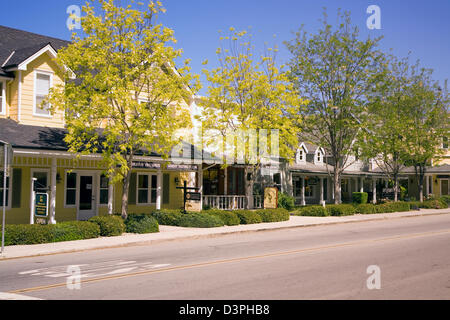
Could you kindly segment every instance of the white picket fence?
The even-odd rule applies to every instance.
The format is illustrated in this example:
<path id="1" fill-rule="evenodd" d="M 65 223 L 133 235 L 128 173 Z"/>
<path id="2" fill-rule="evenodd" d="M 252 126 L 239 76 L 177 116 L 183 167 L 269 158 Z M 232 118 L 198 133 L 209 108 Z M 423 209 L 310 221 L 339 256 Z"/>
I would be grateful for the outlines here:
<path id="1" fill-rule="evenodd" d="M 247 200 L 247 196 L 229 195 L 203 195 L 203 205 L 223 210 L 237 210 L 246 208 Z M 253 208 L 262 208 L 262 196 L 253 196 Z"/>

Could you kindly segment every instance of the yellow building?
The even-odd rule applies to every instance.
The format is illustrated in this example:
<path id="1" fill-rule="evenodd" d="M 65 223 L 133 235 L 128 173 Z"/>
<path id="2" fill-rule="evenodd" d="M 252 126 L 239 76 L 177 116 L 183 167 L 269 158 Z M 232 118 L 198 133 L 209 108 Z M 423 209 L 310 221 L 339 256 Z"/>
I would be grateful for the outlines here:
<path id="1" fill-rule="evenodd" d="M 35 223 L 33 207 L 34 202 L 33 183 L 35 192 L 48 193 L 49 223 L 71 220 L 84 220 L 96 215 L 121 212 L 122 184 L 111 185 L 103 173 L 104 168 L 99 167 L 100 154 L 83 156 L 77 161 L 64 143 L 65 127 L 63 110 L 52 114 L 45 108 L 40 107 L 50 88 L 61 81 L 56 72 L 59 67 L 53 62 L 58 50 L 69 42 L 6 27 L 0 26 L 0 140 L 12 145 L 14 153 L 12 165 L 7 181 L 6 194 L 7 223 Z M 181 208 L 183 204 L 183 192 L 178 188 L 186 180 L 189 186 L 202 186 L 202 168 L 200 164 L 187 165 L 164 161 L 160 155 L 152 154 L 148 156 L 137 156 L 133 164 L 129 192 L 129 213 L 142 213 L 161 208 Z M 0 190 L 0 205 L 2 205 L 2 196 L 5 191 L 1 183 Z M 3 170 L 0 177 L 3 182 Z"/>

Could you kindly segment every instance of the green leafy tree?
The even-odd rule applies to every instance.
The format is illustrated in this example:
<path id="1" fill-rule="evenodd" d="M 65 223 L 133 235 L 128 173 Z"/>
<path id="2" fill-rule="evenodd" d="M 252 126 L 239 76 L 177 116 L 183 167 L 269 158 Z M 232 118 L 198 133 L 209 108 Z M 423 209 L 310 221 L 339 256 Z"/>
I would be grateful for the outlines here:
<path id="1" fill-rule="evenodd" d="M 383 54 L 376 48 L 381 38 L 360 40 L 358 28 L 351 25 L 350 13 L 338 14 L 338 26 L 334 29 L 327 21 L 326 13 L 324 13 L 323 26 L 316 34 L 309 34 L 301 28 L 296 34 L 295 39 L 285 43 L 287 47 L 293 56 L 289 64 L 291 69 L 292 80 L 296 87 L 300 96 L 305 97 L 309 102 L 306 109 L 299 110 L 304 117 L 302 128 L 306 138 L 324 148 L 333 167 L 332 175 L 335 200 L 336 204 L 341 202 L 341 176 L 345 168 L 352 164 L 354 153 L 355 142 L 360 138 L 361 130 L 365 125 L 367 118 L 368 95 L 382 72 L 379 66 L 383 59 Z"/>
<path id="2" fill-rule="evenodd" d="M 203 111 L 201 118 L 204 132 L 208 130 L 214 130 L 218 134 L 205 137 L 207 141 L 224 141 L 225 158 L 230 156 L 229 149 L 236 145 L 243 145 L 246 153 L 241 157 L 245 167 L 245 177 L 250 174 L 255 178 L 257 171 L 265 161 L 263 157 L 259 156 L 264 149 L 263 142 L 250 133 L 258 134 L 262 130 L 278 130 L 279 141 L 278 150 L 270 150 L 270 154 L 278 154 L 281 158 L 292 159 L 298 142 L 297 137 L 297 124 L 298 118 L 295 113 L 303 103 L 289 81 L 288 72 L 283 70 L 284 66 L 277 66 L 276 61 L 277 48 L 266 48 L 265 52 L 259 56 L 255 55 L 250 36 L 246 31 L 237 31 L 230 27 L 230 36 L 221 37 L 222 45 L 217 51 L 220 66 L 211 70 L 203 70 L 209 84 L 207 96 L 202 103 Z M 254 179 L 246 179 L 245 192 L 248 200 L 246 205 L 251 206 Z M 256 156 L 250 152 L 251 146 L 255 141 L 259 144 L 259 152 Z M 236 141 L 230 141 L 229 136 L 236 134 Z M 269 133 L 268 140 L 272 141 L 272 137 Z M 231 158 L 237 158 L 232 153 Z"/>
<path id="3" fill-rule="evenodd" d="M 372 159 L 378 167 L 394 184 L 394 200 L 398 201 L 399 183 L 399 176 L 402 169 L 405 168 L 405 162 L 409 154 L 409 149 L 405 142 L 410 132 L 407 124 L 410 116 L 404 106 L 405 101 L 408 99 L 408 88 L 411 83 L 409 59 L 398 60 L 395 56 L 390 56 L 382 66 L 386 69 L 383 76 L 373 89 L 372 95 L 369 97 L 370 103 L 367 108 L 370 115 L 364 131 L 365 137 L 358 146 L 365 158 Z"/>
<path id="4" fill-rule="evenodd" d="M 60 75 L 65 81 L 65 85 L 56 86 L 51 92 L 49 100 L 53 107 L 65 110 L 68 133 L 65 139 L 71 151 L 79 154 L 102 153 L 102 166 L 108 168 L 107 173 L 112 183 L 121 181 L 123 185 L 121 214 L 126 219 L 128 204 L 128 194 L 132 164 L 133 160 L 137 154 L 147 154 L 153 151 L 165 155 L 176 142 L 171 136 L 176 129 L 190 125 L 188 110 L 182 106 L 183 99 L 187 99 L 192 93 L 188 86 L 195 90 L 198 85 L 198 80 L 190 74 L 187 62 L 182 68 L 176 69 L 174 61 L 181 56 L 181 50 L 176 50 L 170 45 L 176 42 L 173 31 L 157 22 L 157 15 L 166 11 L 160 2 L 149 1 L 147 5 L 132 2 L 126 7 L 116 6 L 113 0 L 99 0 L 99 13 L 94 10 L 94 2 L 88 1 L 83 8 L 84 16 L 80 19 L 84 34 L 82 38 L 73 33 L 72 43 L 58 52 L 57 63 L 65 68 Z"/>
<path id="5" fill-rule="evenodd" d="M 449 126 L 449 98 L 446 82 L 443 90 L 438 82 L 432 79 L 433 70 L 420 67 L 418 62 L 412 67 L 411 74 L 411 84 L 407 90 L 407 97 L 403 104 L 406 112 L 409 116 L 407 122 L 407 128 L 406 143 L 409 151 L 409 155 L 407 159 L 407 164 L 414 166 L 418 184 L 419 198 L 422 203 L 423 199 L 423 187 L 424 177 L 428 166 L 432 165 L 432 161 L 438 159 L 442 154 L 444 150 L 440 149 L 443 137 L 448 135 Z"/>

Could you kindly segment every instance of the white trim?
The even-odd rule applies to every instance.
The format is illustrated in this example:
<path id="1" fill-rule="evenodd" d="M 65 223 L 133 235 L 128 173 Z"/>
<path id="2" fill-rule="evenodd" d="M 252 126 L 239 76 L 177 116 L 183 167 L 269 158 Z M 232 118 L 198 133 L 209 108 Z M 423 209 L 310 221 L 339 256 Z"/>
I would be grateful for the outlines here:
<path id="1" fill-rule="evenodd" d="M 303 147 L 307 154 L 309 152 L 304 142 L 302 142 L 299 147 L 300 148 L 302 148 Z"/>
<path id="2" fill-rule="evenodd" d="M 49 44 L 44 47 L 28 58 L 24 61 L 19 64 L 17 68 L 18 70 L 22 70 L 26 71 L 27 69 L 27 65 L 34 60 L 46 52 L 50 54 L 53 58 L 56 58 L 57 54 L 57 53 L 50 44 Z"/>
<path id="3" fill-rule="evenodd" d="M 22 72 L 20 69 L 18 72 L 18 122 L 20 122 L 21 118 L 21 114 L 22 96 Z"/>
<path id="4" fill-rule="evenodd" d="M 36 93 L 37 74 L 41 74 L 49 76 L 49 82 L 50 80 L 49 88 L 53 88 L 53 79 L 54 73 L 52 72 L 37 69 L 35 70 L 34 71 L 34 75 L 33 94 L 33 116 L 47 118 L 53 118 L 53 115 L 49 111 L 49 115 L 41 114 L 37 113 L 36 110 L 37 105 L 36 104 L 36 97 L 37 91 Z M 49 104 L 49 109 L 51 106 L 51 104 Z"/>
<path id="5" fill-rule="evenodd" d="M 97 200 L 97 191 L 96 193 L 97 188 L 96 184 L 97 180 L 96 177 L 99 173 L 97 171 L 89 170 L 75 170 L 73 171 L 77 173 L 77 189 L 76 198 L 76 218 L 78 222 L 80 219 L 80 205 L 79 201 L 80 197 L 80 177 L 83 176 L 92 176 L 92 197 L 96 198 L 93 200 L 91 200 L 92 206 L 91 211 L 95 214 L 92 216 L 98 216 L 99 212 L 98 213 Z M 85 211 L 89 211 L 87 210 L 82 210 Z"/>
<path id="6" fill-rule="evenodd" d="M 7 187 L 8 193 L 8 198 L 7 200 L 8 204 L 9 205 L 5 206 L 6 211 L 11 209 L 12 195 L 12 191 L 13 175 L 13 171 L 11 167 L 9 178 L 9 182 Z M 3 189 L 3 179 L 1 179 L 0 184 L 0 188 Z M 0 170 L 3 172 L 3 169 Z"/>
<path id="7" fill-rule="evenodd" d="M 100 199 L 101 189 L 108 190 L 108 199 L 109 201 L 109 195 L 110 189 L 109 191 L 110 180 L 111 180 L 108 176 L 103 174 L 108 180 L 108 187 L 106 188 L 101 188 L 101 180 L 102 172 L 97 172 L 98 185 L 97 186 L 96 191 L 98 195 L 96 198 L 97 198 L 97 205 L 99 208 L 102 207 L 108 207 L 108 201 L 104 204 L 102 204 L 100 203 Z"/>
<path id="8" fill-rule="evenodd" d="M 6 115 L 6 81 L 4 80 L 0 80 L 0 82 L 2 85 L 2 89 L 0 93 L 2 98 L 2 99 L 0 107 L 0 115 Z"/>
<path id="9" fill-rule="evenodd" d="M 65 170 L 64 171 L 64 208 L 69 208 L 73 209 L 77 207 L 77 196 L 78 190 L 77 179 L 78 173 L 74 170 L 67 169 Z M 76 174 L 75 188 L 70 188 L 70 190 L 75 190 L 75 204 L 67 205 L 67 175 L 69 172 L 69 170 L 71 174 Z"/>
<path id="10" fill-rule="evenodd" d="M 156 203 L 158 195 L 158 177 L 157 172 L 137 172 L 136 181 L 136 205 L 141 206 L 157 205 L 156 204 Z M 148 186 L 147 190 L 148 192 L 147 203 L 139 203 L 139 176 L 148 176 Z M 151 196 L 152 190 L 156 190 L 156 197 L 155 202 L 151 202 Z M 157 182 L 156 188 L 152 188 L 152 176 L 156 176 Z M 141 188 L 141 190 L 146 190 L 142 188 Z"/>

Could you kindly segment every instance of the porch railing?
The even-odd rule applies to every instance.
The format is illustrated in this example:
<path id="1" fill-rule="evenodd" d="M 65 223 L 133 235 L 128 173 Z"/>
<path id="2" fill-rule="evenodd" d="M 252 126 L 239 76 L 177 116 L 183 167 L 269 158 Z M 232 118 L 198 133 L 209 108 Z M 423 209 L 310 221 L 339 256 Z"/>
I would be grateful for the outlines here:
<path id="1" fill-rule="evenodd" d="M 203 205 L 223 210 L 236 210 L 245 209 L 247 204 L 247 196 L 229 195 L 203 195 Z M 253 208 L 262 208 L 262 196 L 253 196 Z"/>

